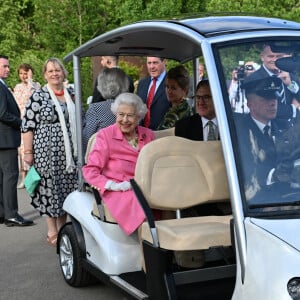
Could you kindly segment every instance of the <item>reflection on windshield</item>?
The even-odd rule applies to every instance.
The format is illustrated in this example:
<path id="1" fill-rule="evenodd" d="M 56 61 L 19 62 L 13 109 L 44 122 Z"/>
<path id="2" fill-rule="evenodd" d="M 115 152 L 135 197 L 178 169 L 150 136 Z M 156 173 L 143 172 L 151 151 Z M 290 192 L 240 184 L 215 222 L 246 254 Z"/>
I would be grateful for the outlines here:
<path id="1" fill-rule="evenodd" d="M 290 205 L 300 206 L 300 113 L 299 109 L 300 105 L 300 52 L 300 42 L 295 40 L 282 42 L 275 40 L 266 42 L 246 43 L 233 47 L 221 48 L 220 55 L 225 76 L 228 80 L 228 89 L 229 101 L 234 117 L 234 123 L 238 141 L 238 158 L 241 164 L 243 188 L 249 209 L 264 208 L 264 211 L 286 210 L 290 209 Z M 238 56 L 239 61 L 235 61 Z"/>

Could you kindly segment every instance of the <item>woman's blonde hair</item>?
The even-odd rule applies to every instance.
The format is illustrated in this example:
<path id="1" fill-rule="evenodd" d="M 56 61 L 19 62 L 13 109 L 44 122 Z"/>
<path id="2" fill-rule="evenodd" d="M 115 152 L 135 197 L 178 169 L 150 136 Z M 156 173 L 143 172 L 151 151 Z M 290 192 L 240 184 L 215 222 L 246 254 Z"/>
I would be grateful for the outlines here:
<path id="1" fill-rule="evenodd" d="M 48 59 L 47 59 L 43 66 L 43 74 L 47 73 L 46 72 L 48 63 L 52 62 L 54 66 L 59 66 L 63 72 L 64 76 L 64 80 L 65 78 L 66 80 L 68 73 L 64 65 L 63 64 L 58 58 L 53 57 Z"/>

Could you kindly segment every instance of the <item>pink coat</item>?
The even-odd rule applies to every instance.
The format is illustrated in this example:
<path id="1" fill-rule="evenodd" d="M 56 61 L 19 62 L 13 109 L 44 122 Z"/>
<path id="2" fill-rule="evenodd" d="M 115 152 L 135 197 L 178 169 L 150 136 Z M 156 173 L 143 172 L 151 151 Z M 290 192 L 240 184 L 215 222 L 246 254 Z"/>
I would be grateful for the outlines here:
<path id="1" fill-rule="evenodd" d="M 139 152 L 145 145 L 154 139 L 154 134 L 152 130 L 144 127 L 138 126 L 138 150 L 134 149 L 127 141 L 124 137 L 116 123 L 99 131 L 96 137 L 96 141 L 88 157 L 88 162 L 83 168 L 83 175 L 86 181 L 91 185 L 99 189 L 101 195 L 104 202 L 112 215 L 126 234 L 130 234 L 135 231 L 145 218 L 145 215 L 136 198 L 132 189 L 124 192 L 120 191 L 109 191 L 104 188 L 107 181 L 112 180 L 116 182 L 128 181 L 134 177 L 135 167 Z"/>

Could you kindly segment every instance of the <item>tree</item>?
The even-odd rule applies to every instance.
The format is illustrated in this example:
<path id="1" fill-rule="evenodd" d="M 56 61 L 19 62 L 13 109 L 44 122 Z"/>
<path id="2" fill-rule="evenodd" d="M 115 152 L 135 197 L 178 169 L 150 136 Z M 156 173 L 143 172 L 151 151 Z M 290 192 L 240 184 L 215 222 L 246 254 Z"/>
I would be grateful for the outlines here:
<path id="1" fill-rule="evenodd" d="M 117 27 L 141 20 L 182 18 L 186 16 L 213 15 L 217 11 L 221 13 L 234 12 L 262 15 L 279 17 L 296 21 L 300 20 L 299 14 L 300 6 L 296 0 L 259 0 L 243 0 L 232 1 L 210 0 L 205 1 L 191 0 L 105 0 L 101 1 L 91 0 L 17 0 L 13 2 L 9 0 L 2 0 L 0 8 L 1 44 L 1 52 L 10 56 L 11 73 L 16 75 L 9 78 L 9 83 L 12 87 L 19 81 L 15 71 L 20 63 L 27 62 L 33 65 L 36 71 L 35 78 L 43 84 L 44 80 L 41 71 L 44 61 L 52 55 L 61 59 L 67 54 L 92 38 Z M 93 87 L 91 70 L 92 66 L 91 59 L 83 59 L 82 70 L 82 87 L 84 98 L 91 94 Z M 66 65 L 69 72 L 69 81 L 73 80 L 72 63 Z M 134 67 L 124 64 L 128 71 L 133 72 Z"/>
<path id="2" fill-rule="evenodd" d="M 289 0 L 285 1 L 281 0 L 269 0 L 271 1 L 263 0 L 259 1 L 255 0 L 243 0 L 229 1 L 211 0 L 207 0 L 207 11 L 215 11 L 222 12 L 226 13 L 231 12 L 242 13 L 246 14 L 247 13 L 251 15 L 262 16 L 284 18 L 295 21 L 299 21 L 300 19 L 299 15 L 300 9 L 299 2 L 296 0 Z"/>

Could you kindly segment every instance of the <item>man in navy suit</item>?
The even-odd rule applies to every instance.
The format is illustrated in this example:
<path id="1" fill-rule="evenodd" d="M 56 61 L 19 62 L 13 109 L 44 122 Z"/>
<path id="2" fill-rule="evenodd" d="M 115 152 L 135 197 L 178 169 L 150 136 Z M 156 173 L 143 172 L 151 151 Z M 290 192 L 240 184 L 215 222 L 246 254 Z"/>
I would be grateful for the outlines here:
<path id="1" fill-rule="evenodd" d="M 14 98 L 11 92 L 7 87 L 4 80 L 9 76 L 9 61 L 7 56 L 0 55 L 0 137 L 1 135 L 0 142 L 0 224 L 4 223 L 8 226 L 26 226 L 34 224 L 31 220 L 26 220 L 18 214 L 17 189 L 17 183 L 19 175 L 18 160 L 18 147 L 20 146 L 21 138 L 21 133 L 20 128 L 21 122 L 20 115 L 20 111 Z"/>
<path id="2" fill-rule="evenodd" d="M 148 113 L 145 118 L 142 122 L 142 125 L 148 127 L 155 131 L 166 113 L 170 107 L 170 103 L 167 98 L 165 90 L 166 64 L 166 59 L 159 57 L 147 57 L 147 67 L 149 75 L 145 78 L 139 81 L 137 88 L 137 93 L 148 107 Z M 156 86 L 153 99 L 150 104 L 148 100 L 149 93 L 154 82 Z M 149 117 L 149 122 L 145 119 Z"/>
<path id="3" fill-rule="evenodd" d="M 242 169 L 246 199 L 251 200 L 260 198 L 265 200 L 266 194 L 268 198 L 277 197 L 282 193 L 289 189 L 291 181 L 291 175 L 293 171 L 293 165 L 282 160 L 276 149 L 276 142 L 282 133 L 282 124 L 279 125 L 280 120 L 276 119 L 278 105 L 278 101 L 276 97 L 277 92 L 281 89 L 281 79 L 269 76 L 265 78 L 252 81 L 247 81 L 243 86 L 247 99 L 247 103 L 250 113 L 248 114 L 235 113 L 235 124 L 239 146 L 238 151 L 242 164 Z"/>
<path id="4" fill-rule="evenodd" d="M 282 119 L 290 119 L 295 117 L 297 109 L 300 105 L 300 86 L 294 75 L 288 72 L 283 71 L 279 69 L 276 65 L 276 60 L 283 57 L 290 56 L 289 49 L 280 48 L 275 45 L 271 43 L 271 44 L 264 44 L 260 57 L 261 57 L 262 64 L 261 68 L 245 78 L 245 82 L 257 80 L 272 76 L 280 78 L 282 82 L 282 87 L 276 94 L 278 102 L 277 118 Z"/>
<path id="5" fill-rule="evenodd" d="M 194 97 L 195 100 L 196 114 L 186 118 L 179 120 L 175 123 L 175 135 L 194 140 L 202 141 L 203 140 L 208 140 L 209 133 L 208 122 L 211 121 L 214 128 L 214 140 L 219 138 L 218 130 L 218 126 L 213 103 L 208 79 L 204 79 L 198 83 L 196 89 L 196 93 Z"/>

